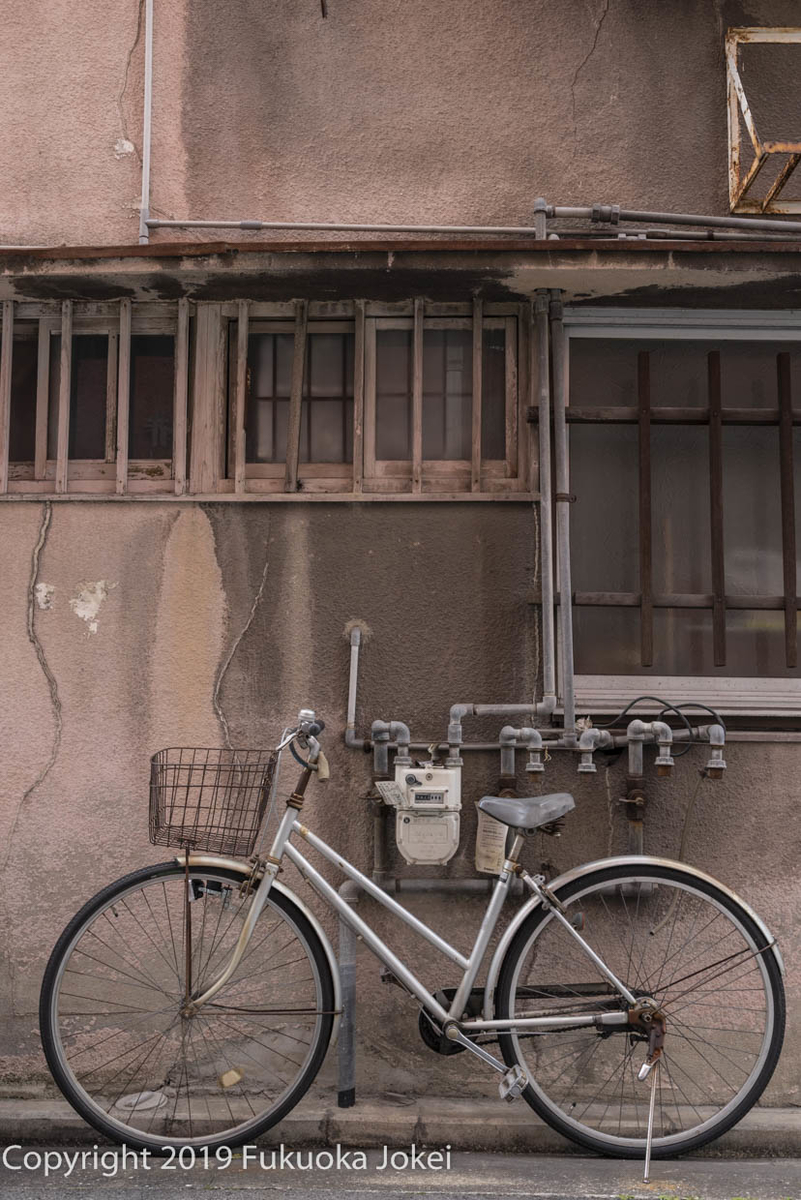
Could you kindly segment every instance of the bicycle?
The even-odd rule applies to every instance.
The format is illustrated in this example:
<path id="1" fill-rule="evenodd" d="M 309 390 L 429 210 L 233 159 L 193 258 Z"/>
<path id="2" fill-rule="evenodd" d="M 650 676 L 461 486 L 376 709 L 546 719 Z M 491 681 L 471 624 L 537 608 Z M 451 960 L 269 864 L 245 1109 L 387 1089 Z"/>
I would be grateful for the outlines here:
<path id="1" fill-rule="evenodd" d="M 324 725 L 305 709 L 270 756 L 244 751 L 165 751 L 154 757 L 151 782 L 151 840 L 181 848 L 175 860 L 135 871 L 103 889 L 78 912 L 58 939 L 45 972 L 40 1007 L 43 1047 L 54 1078 L 73 1107 L 101 1133 L 134 1147 L 164 1154 L 172 1147 L 232 1147 L 254 1139 L 281 1120 L 300 1100 L 318 1072 L 341 1016 L 338 966 L 333 950 L 315 915 L 276 877 L 285 858 L 357 933 L 418 1005 L 425 1044 L 443 1054 L 470 1052 L 499 1074 L 499 1094 L 510 1100 L 520 1096 L 551 1126 L 589 1151 L 626 1158 L 668 1157 L 695 1150 L 733 1126 L 760 1097 L 779 1059 L 785 1024 L 782 957 L 768 928 L 736 894 L 699 870 L 658 858 L 627 856 L 582 865 L 550 882 L 523 869 L 518 859 L 526 835 L 565 816 L 575 805 L 568 793 L 526 798 L 484 797 L 480 806 L 514 833 L 472 949 L 466 957 L 300 822 L 304 794 L 313 775 L 328 776 L 319 738 Z M 437 949 L 463 973 L 456 988 L 430 992 L 301 853 L 292 838 L 305 842 Z M 275 788 L 277 759 L 287 746 L 303 766 L 267 854 L 251 854 Z M 505 900 L 516 877 L 531 895 L 512 918 L 490 959 L 484 987 L 475 984 Z"/>

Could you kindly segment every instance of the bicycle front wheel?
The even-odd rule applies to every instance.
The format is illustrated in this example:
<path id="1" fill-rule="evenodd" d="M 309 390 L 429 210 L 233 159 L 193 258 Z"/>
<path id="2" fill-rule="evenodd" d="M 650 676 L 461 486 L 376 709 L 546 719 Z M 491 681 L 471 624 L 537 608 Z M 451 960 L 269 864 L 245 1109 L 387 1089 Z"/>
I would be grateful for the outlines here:
<path id="1" fill-rule="evenodd" d="M 251 901 L 238 893 L 243 876 L 225 868 L 190 868 L 188 896 L 184 868 L 168 862 L 130 874 L 101 891 L 70 922 L 55 947 L 45 973 L 40 1004 L 40 1023 L 45 1054 L 54 1078 L 75 1109 L 99 1131 L 117 1141 L 158 1153 L 177 1146 L 234 1146 L 255 1138 L 282 1118 L 306 1092 L 325 1056 L 333 1026 L 334 988 L 326 953 L 312 925 L 289 897 L 272 889 L 237 971 L 216 996 L 193 1016 L 182 1016 L 188 967 L 194 996 L 203 991 L 223 969 L 239 937 Z"/>
<path id="2" fill-rule="evenodd" d="M 500 1044 L 506 1063 L 520 1066 L 529 1078 L 523 1097 L 548 1124 L 589 1150 L 630 1159 L 644 1156 L 652 1084 L 656 1091 L 652 1157 L 668 1157 L 697 1149 L 734 1125 L 760 1097 L 776 1066 L 784 1035 L 785 1003 L 780 969 L 763 931 L 731 893 L 677 865 L 643 863 L 602 867 L 564 885 L 557 894 L 582 937 L 639 1001 L 648 999 L 664 1018 L 664 1047 L 653 1076 L 643 1083 L 637 1075 L 649 1052 L 649 1034 L 634 1026 L 568 1026 L 552 1031 L 501 1035 Z M 497 1017 L 596 1014 L 630 1008 L 555 916 L 539 907 L 520 927 L 501 966 L 497 992 Z"/>

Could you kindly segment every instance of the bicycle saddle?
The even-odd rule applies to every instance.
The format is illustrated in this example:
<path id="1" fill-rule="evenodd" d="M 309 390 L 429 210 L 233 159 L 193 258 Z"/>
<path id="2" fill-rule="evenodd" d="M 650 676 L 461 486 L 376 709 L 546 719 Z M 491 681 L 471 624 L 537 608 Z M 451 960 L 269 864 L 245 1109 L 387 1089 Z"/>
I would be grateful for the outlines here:
<path id="1" fill-rule="evenodd" d="M 556 793 L 538 797 L 506 797 L 484 796 L 479 803 L 480 809 L 502 823 L 528 832 L 558 819 L 573 809 L 575 805 L 572 795 L 565 793 Z"/>

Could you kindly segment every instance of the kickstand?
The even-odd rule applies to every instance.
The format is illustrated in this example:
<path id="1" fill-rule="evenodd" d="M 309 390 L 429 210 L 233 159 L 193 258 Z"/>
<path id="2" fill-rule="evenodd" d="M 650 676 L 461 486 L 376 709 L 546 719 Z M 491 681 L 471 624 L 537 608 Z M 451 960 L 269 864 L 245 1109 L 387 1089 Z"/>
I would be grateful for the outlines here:
<path id="1" fill-rule="evenodd" d="M 655 1110 L 656 1089 L 658 1085 L 659 1063 L 659 1059 L 656 1059 L 650 1073 L 651 1092 L 650 1097 L 645 1159 L 643 1181 L 645 1183 L 649 1182 L 651 1153 Z"/>

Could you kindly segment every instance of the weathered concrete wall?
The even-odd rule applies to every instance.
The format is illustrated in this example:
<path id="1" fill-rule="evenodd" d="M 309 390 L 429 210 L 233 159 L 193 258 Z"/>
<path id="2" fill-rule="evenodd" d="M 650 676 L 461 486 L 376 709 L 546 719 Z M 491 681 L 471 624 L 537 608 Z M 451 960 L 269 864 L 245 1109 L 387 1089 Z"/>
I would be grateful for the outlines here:
<path id="1" fill-rule="evenodd" d="M 570 0 L 557 6 L 544 0 L 446 0 L 398 4 L 328 0 L 326 19 L 317 0 L 202 4 L 179 0 L 155 0 L 152 216 L 183 218 L 488 223 L 530 223 L 532 199 L 541 194 L 558 203 L 616 203 L 642 208 L 718 213 L 727 211 L 727 157 L 723 36 L 729 25 L 797 25 L 798 7 L 789 0 L 642 5 L 634 0 Z M 77 5 L 64 0 L 6 2 L 0 56 L 0 162 L 0 243 L 91 244 L 137 241 L 144 51 L 141 4 L 134 0 Z M 772 76 L 767 63 L 766 93 L 757 95 L 758 115 L 783 117 L 781 129 L 764 128 L 765 137 L 798 137 L 791 120 L 798 111 L 797 70 Z"/>
<path id="2" fill-rule="evenodd" d="M 13 1090 L 46 1080 L 36 1029 L 36 1005 L 42 971 L 57 934 L 82 902 L 128 869 L 169 857 L 147 840 L 147 760 L 158 747 L 179 744 L 223 744 L 226 725 L 234 745 L 268 745 L 301 704 L 312 703 L 326 719 L 333 780 L 309 789 L 308 824 L 367 870 L 371 864 L 370 759 L 342 745 L 349 655 L 344 626 L 357 617 L 371 629 L 363 651 L 358 720 L 362 732 L 376 716 L 409 720 L 415 739 L 443 737 L 451 702 L 523 700 L 531 696 L 536 672 L 535 625 L 527 602 L 535 572 L 534 517 L 527 505 L 234 505 L 28 503 L 2 506 L 0 521 L 5 567 L 0 580 L 0 722 L 0 843 L 4 848 L 0 953 L 0 1083 Z M 703 784 L 692 820 L 689 859 L 740 890 L 774 928 L 787 956 L 791 1023 L 797 1022 L 801 1005 L 797 913 L 801 890 L 796 868 L 797 746 L 729 747 L 726 781 Z M 396 990 L 380 985 L 376 960 L 359 950 L 358 1083 L 362 1089 L 463 1091 L 468 1084 L 492 1094 L 495 1080 L 465 1057 L 439 1060 L 419 1043 L 415 1011 Z M 525 856 L 530 869 L 551 858 L 562 869 L 625 847 L 625 824 L 616 801 L 623 785 L 624 761 L 589 779 L 558 758 L 548 764 L 543 789 L 572 789 L 578 804 L 561 839 L 531 838 Z M 652 852 L 677 853 L 685 805 L 696 780 L 694 754 L 679 760 L 673 781 L 652 783 L 646 844 Z M 467 756 L 462 847 L 443 873 L 473 875 L 474 822 L 470 803 L 496 784 L 497 758 L 481 753 Z M 467 949 L 480 920 L 482 901 L 418 898 L 411 906 Z M 411 955 L 421 978 L 434 987 L 454 983 L 453 970 L 364 901 L 365 909 L 395 946 Z M 798 1103 L 798 1057 L 790 1041 L 767 1100 Z M 31 579 L 52 588 L 47 609 L 28 605 Z M 334 937 L 333 922 L 304 884 L 301 891 Z M 467 729 L 469 738 L 497 737 L 499 721 Z M 70 603 L 88 591 L 96 600 L 87 611 Z"/>

